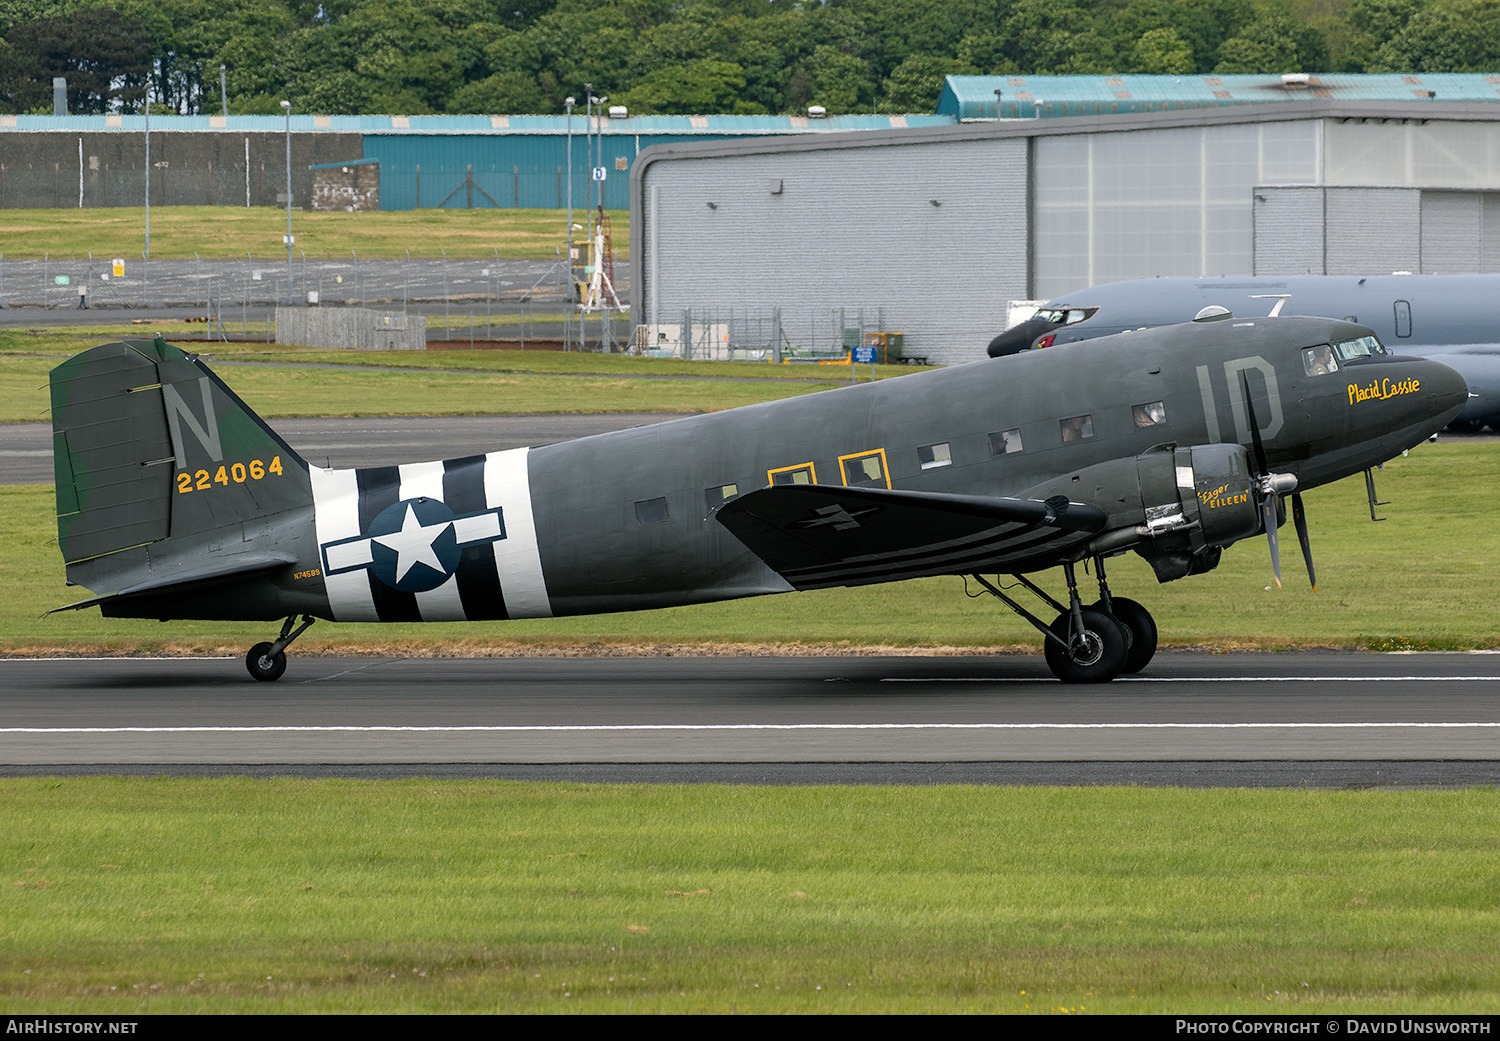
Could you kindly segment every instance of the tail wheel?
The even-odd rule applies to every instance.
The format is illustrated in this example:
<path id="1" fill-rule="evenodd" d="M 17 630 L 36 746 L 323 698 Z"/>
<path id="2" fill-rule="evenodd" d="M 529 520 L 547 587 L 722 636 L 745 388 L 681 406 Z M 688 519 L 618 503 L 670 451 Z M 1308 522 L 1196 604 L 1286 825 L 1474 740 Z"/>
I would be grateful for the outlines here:
<path id="1" fill-rule="evenodd" d="M 1130 598 L 1112 597 L 1113 618 L 1126 633 L 1128 648 L 1122 674 L 1135 674 L 1143 670 L 1152 659 L 1157 648 L 1158 632 L 1153 618 L 1144 606 Z M 1104 608 L 1102 602 L 1091 605 L 1090 609 L 1103 612 Z"/>
<path id="2" fill-rule="evenodd" d="M 251 676 L 258 681 L 275 681 L 286 671 L 287 660 L 284 652 L 271 653 L 274 645 L 268 641 L 254 645 L 248 652 L 246 658 L 246 666 Z"/>
<path id="3" fill-rule="evenodd" d="M 1086 607 L 1081 613 L 1083 624 L 1082 632 L 1072 633 L 1071 616 L 1069 612 L 1062 613 L 1050 628 L 1059 640 L 1045 640 L 1044 655 L 1050 669 L 1057 678 L 1067 683 L 1099 683 L 1111 681 L 1122 672 L 1128 651 L 1126 630 L 1105 612 Z"/>

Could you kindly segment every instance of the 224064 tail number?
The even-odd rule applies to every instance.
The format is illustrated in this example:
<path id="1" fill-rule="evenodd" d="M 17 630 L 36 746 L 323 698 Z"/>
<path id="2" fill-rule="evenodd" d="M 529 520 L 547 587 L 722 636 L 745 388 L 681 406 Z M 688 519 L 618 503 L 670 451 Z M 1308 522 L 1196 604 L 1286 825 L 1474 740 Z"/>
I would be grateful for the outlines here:
<path id="1" fill-rule="evenodd" d="M 185 471 L 177 474 L 177 493 L 183 494 L 198 490 L 210 490 L 216 485 L 244 484 L 248 481 L 259 481 L 270 475 L 283 476 L 283 467 L 279 456 L 275 456 L 268 465 L 259 459 L 251 460 L 249 464 L 237 462 L 226 466 L 221 465 L 214 474 L 204 468 L 192 473 Z"/>

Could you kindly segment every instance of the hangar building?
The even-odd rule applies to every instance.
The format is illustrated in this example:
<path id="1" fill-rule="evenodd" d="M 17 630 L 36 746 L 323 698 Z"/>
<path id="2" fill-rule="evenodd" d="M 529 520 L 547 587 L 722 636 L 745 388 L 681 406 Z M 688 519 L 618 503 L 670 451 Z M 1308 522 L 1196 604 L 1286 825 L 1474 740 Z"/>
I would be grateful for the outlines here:
<path id="1" fill-rule="evenodd" d="M 1302 93 L 1294 104 L 1212 106 L 1051 118 L 995 119 L 973 118 L 947 126 L 807 137 L 666 144 L 643 151 L 632 168 L 630 204 L 635 321 L 651 327 L 679 322 L 679 314 L 776 309 L 780 330 L 815 329 L 833 315 L 878 314 L 881 327 L 906 334 L 906 351 L 944 364 L 976 359 L 1005 323 L 1010 300 L 1046 299 L 1100 282 L 1151 276 L 1226 277 L 1264 274 L 1500 271 L 1500 106 L 1491 101 L 1350 101 Z M 1469 76 L 1494 95 L 1497 77 Z"/>

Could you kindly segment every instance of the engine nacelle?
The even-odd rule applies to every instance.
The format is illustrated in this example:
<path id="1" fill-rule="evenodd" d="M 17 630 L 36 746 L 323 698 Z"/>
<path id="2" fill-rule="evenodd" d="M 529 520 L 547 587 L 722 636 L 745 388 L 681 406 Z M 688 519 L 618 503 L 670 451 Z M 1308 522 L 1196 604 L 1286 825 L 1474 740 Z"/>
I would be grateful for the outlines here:
<path id="1" fill-rule="evenodd" d="M 1246 449 L 1237 444 L 1207 444 L 1185 448 L 1163 443 L 1133 458 L 1127 457 L 1096 464 L 1027 490 L 1026 498 L 1044 499 L 1061 493 L 1073 501 L 1090 503 L 1108 514 L 1107 530 L 1077 550 L 1077 559 L 1135 549 L 1151 564 L 1160 582 L 1209 571 L 1218 564 L 1222 547 L 1260 532 L 1259 502 Z"/>
<path id="2" fill-rule="evenodd" d="M 1210 444 L 1182 448 L 1163 446 L 1137 458 L 1147 522 L 1138 530 L 1144 537 L 1134 548 L 1151 564 L 1161 583 L 1210 570 L 1218 563 L 1222 548 L 1261 531 L 1259 507 L 1247 451 L 1239 444 Z M 1171 488 L 1167 487 L 1168 448 L 1170 452 Z"/>

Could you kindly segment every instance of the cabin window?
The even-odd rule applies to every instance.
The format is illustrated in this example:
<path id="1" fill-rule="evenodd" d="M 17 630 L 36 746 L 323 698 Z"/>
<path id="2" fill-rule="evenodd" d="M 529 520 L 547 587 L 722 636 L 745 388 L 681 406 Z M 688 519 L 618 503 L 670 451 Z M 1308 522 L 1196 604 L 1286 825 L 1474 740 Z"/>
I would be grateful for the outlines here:
<path id="1" fill-rule="evenodd" d="M 1088 308 L 1068 308 L 1042 309 L 1036 312 L 1032 320 L 1037 320 L 1064 325 L 1072 325 L 1090 318 L 1098 311 L 1097 306 Z"/>
<path id="2" fill-rule="evenodd" d="M 804 485 L 817 483 L 814 465 L 810 462 L 793 466 L 768 470 L 768 479 L 771 485 L 788 485 L 797 484 Z"/>
<path id="3" fill-rule="evenodd" d="M 920 467 L 924 470 L 951 465 L 951 455 L 950 446 L 947 442 L 932 445 L 919 447 L 917 451 Z"/>
<path id="4" fill-rule="evenodd" d="M 1060 421 L 1061 436 L 1063 443 L 1072 443 L 1093 438 L 1094 434 L 1093 422 L 1091 414 L 1082 415 L 1066 418 Z"/>
<path id="5" fill-rule="evenodd" d="M 1018 428 L 988 434 L 990 452 L 993 456 L 1021 452 L 1023 448 L 1020 428 Z"/>
<path id="6" fill-rule="evenodd" d="M 1305 373 L 1310 376 L 1318 376 L 1338 371 L 1338 365 L 1331 346 L 1327 344 L 1322 344 L 1302 350 L 1303 362 Z"/>
<path id="7" fill-rule="evenodd" d="M 1133 406 L 1132 411 L 1135 426 L 1139 428 L 1148 428 L 1166 423 L 1166 412 L 1163 400 Z"/>
<path id="8" fill-rule="evenodd" d="M 715 508 L 737 497 L 739 493 L 736 484 L 731 483 L 705 489 L 705 499 L 707 508 L 711 511 Z"/>
<path id="9" fill-rule="evenodd" d="M 889 488 L 890 484 L 885 463 L 884 449 L 880 449 L 841 457 L 839 458 L 844 485 L 849 486 L 877 486 Z"/>
<path id="10" fill-rule="evenodd" d="M 1337 342 L 1332 345 L 1334 351 L 1339 359 L 1347 361 L 1355 358 L 1386 354 L 1384 348 L 1375 336 L 1365 336 L 1360 338 Z"/>
<path id="11" fill-rule="evenodd" d="M 647 500 L 635 502 L 635 512 L 639 524 L 643 526 L 664 522 L 668 519 L 668 509 L 666 497 L 659 497 Z"/>

